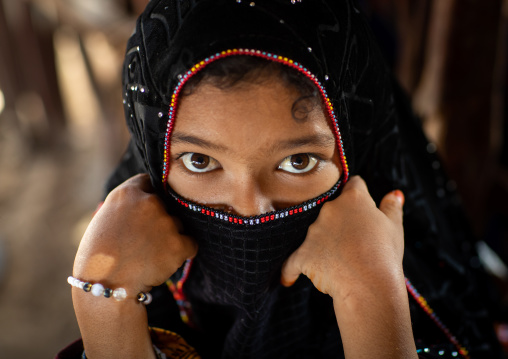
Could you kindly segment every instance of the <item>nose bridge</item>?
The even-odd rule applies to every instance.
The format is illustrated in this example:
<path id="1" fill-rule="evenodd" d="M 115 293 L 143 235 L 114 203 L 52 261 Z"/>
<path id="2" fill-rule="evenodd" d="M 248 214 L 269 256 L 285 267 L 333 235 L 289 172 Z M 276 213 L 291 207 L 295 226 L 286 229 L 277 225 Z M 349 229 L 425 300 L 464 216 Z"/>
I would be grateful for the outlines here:
<path id="1" fill-rule="evenodd" d="M 251 173 L 248 173 L 240 177 L 233 179 L 230 191 L 230 203 L 228 203 L 238 215 L 245 216 L 245 217 L 258 215 L 268 212 L 273 211 L 274 207 L 271 199 L 263 189 L 263 183 L 261 179 Z"/>

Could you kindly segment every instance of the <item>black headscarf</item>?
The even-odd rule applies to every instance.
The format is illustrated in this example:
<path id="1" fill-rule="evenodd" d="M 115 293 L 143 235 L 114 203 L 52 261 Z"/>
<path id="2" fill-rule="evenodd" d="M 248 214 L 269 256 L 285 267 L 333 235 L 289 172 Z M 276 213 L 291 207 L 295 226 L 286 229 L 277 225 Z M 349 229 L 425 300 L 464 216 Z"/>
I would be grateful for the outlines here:
<path id="1" fill-rule="evenodd" d="M 471 358 L 500 358 L 502 354 L 495 339 L 484 299 L 487 290 L 469 229 L 451 185 L 442 172 L 433 145 L 428 143 L 404 96 L 389 74 L 363 17 L 352 0 L 152 0 L 137 22 L 136 30 L 129 40 L 123 73 L 125 113 L 132 139 L 125 157 L 108 184 L 108 191 L 127 178 L 139 172 L 149 172 L 153 184 L 170 211 L 181 218 L 187 231 L 198 240 L 200 250 L 195 262 L 176 274 L 174 280 L 185 278 L 183 289 L 177 290 L 176 297 L 181 309 L 192 307 L 194 330 L 180 321 L 174 300 L 161 288 L 154 291 L 156 301 L 148 308 L 151 324 L 164 326 L 181 334 L 205 357 L 246 358 L 343 358 L 340 338 L 330 298 L 318 292 L 305 277 L 288 290 L 275 283 L 282 262 L 305 238 L 306 229 L 317 217 L 321 202 L 339 194 L 340 182 L 328 194 L 296 207 L 301 213 L 274 220 L 268 213 L 267 222 L 254 225 L 233 223 L 175 195 L 164 185 L 165 167 L 164 155 L 170 145 L 170 129 L 177 106 L 171 103 L 183 77 L 196 71 L 194 66 L 228 50 L 258 50 L 265 57 L 274 55 L 303 66 L 323 90 L 340 130 L 339 147 L 343 147 L 350 175 L 361 175 L 366 181 L 372 196 L 378 202 L 387 191 L 400 188 L 406 196 L 404 223 L 406 241 L 404 267 L 412 300 L 410 304 L 416 343 L 422 357 L 467 357 L 466 350 Z M 280 238 L 281 245 L 275 251 L 274 237 Z M 269 256 L 259 254 L 268 248 Z"/>

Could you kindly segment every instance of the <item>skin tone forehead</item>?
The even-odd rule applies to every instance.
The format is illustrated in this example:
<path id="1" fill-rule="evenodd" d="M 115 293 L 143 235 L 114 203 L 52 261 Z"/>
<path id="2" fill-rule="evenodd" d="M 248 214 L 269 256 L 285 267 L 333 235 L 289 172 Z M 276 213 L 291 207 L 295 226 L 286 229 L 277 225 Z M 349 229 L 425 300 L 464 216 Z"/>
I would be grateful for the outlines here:
<path id="1" fill-rule="evenodd" d="M 291 149 L 307 143 L 319 146 L 335 146 L 335 139 L 321 107 L 317 105 L 305 115 L 305 120 L 296 120 L 293 116 L 291 110 L 293 104 L 301 97 L 297 91 L 285 86 L 275 79 L 267 79 L 264 81 L 240 83 L 231 88 L 221 89 L 206 82 L 197 87 L 190 96 L 185 96 L 180 99 L 174 131 L 171 140 L 172 144 L 200 139 L 214 139 L 214 141 L 201 141 L 201 145 L 218 151 L 230 149 L 248 149 L 251 153 L 253 148 L 259 148 L 259 153 L 265 155 L 285 149 Z M 224 132 L 233 133 L 236 136 L 224 136 Z"/>

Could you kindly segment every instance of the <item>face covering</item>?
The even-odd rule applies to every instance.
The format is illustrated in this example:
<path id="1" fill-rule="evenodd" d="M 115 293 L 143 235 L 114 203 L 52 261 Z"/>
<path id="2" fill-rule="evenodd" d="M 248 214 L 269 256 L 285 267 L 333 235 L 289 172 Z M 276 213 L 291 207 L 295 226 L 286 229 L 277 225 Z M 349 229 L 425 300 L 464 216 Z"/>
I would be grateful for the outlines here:
<path id="1" fill-rule="evenodd" d="M 148 172 L 156 191 L 166 204 L 169 212 L 182 220 L 186 231 L 199 242 L 199 253 L 193 262 L 174 275 L 173 281 L 183 283 L 176 301 L 191 314 L 197 329 L 188 331 L 171 321 L 166 329 L 179 331 L 206 358 L 343 358 L 342 347 L 330 297 L 319 293 L 304 276 L 288 289 L 278 283 L 282 263 L 304 240 L 308 228 L 317 217 L 322 203 L 319 198 L 298 206 L 298 214 L 272 213 L 249 219 L 228 216 L 186 201 L 166 186 L 168 164 L 165 159 L 171 145 L 171 129 L 178 106 L 178 90 L 203 62 L 213 61 L 212 56 L 229 56 L 227 51 L 255 51 L 254 56 L 269 57 L 308 75 L 315 84 L 328 111 L 331 127 L 336 132 L 337 148 L 343 155 L 343 184 L 349 174 L 363 176 L 376 203 L 389 191 L 398 188 L 405 193 L 404 221 L 406 241 L 404 263 L 405 274 L 474 358 L 498 358 L 499 352 L 485 308 L 479 296 L 484 280 L 473 265 L 475 256 L 473 241 L 454 193 L 446 189 L 447 179 L 441 169 L 433 165 L 438 159 L 429 148 L 418 121 L 411 112 L 404 94 L 392 80 L 363 17 L 354 0 L 151 0 L 139 20 L 127 46 L 123 72 L 125 115 L 132 138 L 128 150 L 108 184 L 108 191 L 135 173 Z M 437 326 L 413 300 L 410 304 L 417 347 L 447 342 Z M 322 197 L 331 200 L 341 192 L 338 184 Z M 165 304 L 154 301 L 147 311 L 157 312 Z"/>
<path id="2" fill-rule="evenodd" d="M 178 272 L 172 280 L 183 284 L 182 297 L 185 301 L 185 314 L 193 324 L 202 330 L 220 331 L 221 327 L 218 323 L 225 321 L 229 324 L 223 331 L 226 341 L 217 356 L 230 357 L 266 357 L 270 351 L 273 356 L 284 357 L 286 347 L 299 346 L 298 342 L 307 342 L 311 316 L 301 315 L 307 311 L 308 300 L 313 287 L 309 281 L 298 282 L 293 288 L 287 289 L 280 285 L 280 271 L 283 263 L 291 253 L 303 243 L 309 226 L 314 222 L 325 199 L 335 195 L 339 189 L 337 185 L 328 192 L 299 206 L 261 216 L 242 219 L 242 224 L 238 223 L 240 217 L 231 218 L 228 214 L 215 212 L 185 201 L 175 195 L 166 201 L 174 206 L 181 206 L 178 216 L 181 220 L 187 233 L 198 241 L 199 249 L 186 277 Z M 273 332 L 276 327 L 283 329 L 281 333 Z M 221 313 L 219 318 L 211 313 Z M 282 318 L 273 317 L 283 314 Z M 279 307 L 285 307 L 282 313 Z"/>

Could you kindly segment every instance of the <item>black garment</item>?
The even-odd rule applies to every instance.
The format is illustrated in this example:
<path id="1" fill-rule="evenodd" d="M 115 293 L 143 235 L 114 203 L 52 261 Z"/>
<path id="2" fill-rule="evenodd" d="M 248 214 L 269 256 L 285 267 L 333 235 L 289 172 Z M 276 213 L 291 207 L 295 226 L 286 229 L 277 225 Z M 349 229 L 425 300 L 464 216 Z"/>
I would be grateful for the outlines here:
<path id="1" fill-rule="evenodd" d="M 406 243 L 404 262 L 405 274 L 472 358 L 501 358 L 502 354 L 494 335 L 485 300 L 488 288 L 474 249 L 474 241 L 455 194 L 448 190 L 447 180 L 404 96 L 389 74 L 364 20 L 353 1 L 347 0 L 266 0 L 152 0 L 139 20 L 128 45 L 123 74 L 126 120 L 133 137 L 125 158 L 109 182 L 108 191 L 135 173 L 148 172 L 156 189 L 167 205 L 169 211 L 182 218 L 186 229 L 200 244 L 200 252 L 184 285 L 184 291 L 193 308 L 197 330 L 189 328 L 178 319 L 176 305 L 162 287 L 156 290 L 154 304 L 148 307 L 150 322 L 182 334 L 206 358 L 335 358 L 343 357 L 340 338 L 330 298 L 318 292 L 306 278 L 302 278 L 291 288 L 284 288 L 274 282 L 284 258 L 304 240 L 307 227 L 317 216 L 320 206 L 316 206 L 300 215 L 252 226 L 232 224 L 185 208 L 174 200 L 162 183 L 165 137 L 171 98 L 181 76 L 199 62 L 228 49 L 253 49 L 284 56 L 306 66 L 324 87 L 336 112 L 351 175 L 361 175 L 366 181 L 372 196 L 377 202 L 389 191 L 399 187 L 406 196 L 404 222 Z M 457 349 L 415 301 L 410 301 L 416 343 L 422 357 L 453 358 Z M 245 297 L 245 290 L 234 290 L 248 280 L 233 273 L 254 272 L 257 293 Z M 275 237 L 281 234 L 288 235 L 288 244 L 272 252 Z M 255 265 L 268 263 L 266 270 L 246 270 L 250 256 Z M 219 291 L 218 279 L 223 279 L 224 291 Z M 258 254 L 264 250 L 271 253 L 261 259 Z M 222 277 L 217 274 L 226 269 L 230 275 Z"/>

